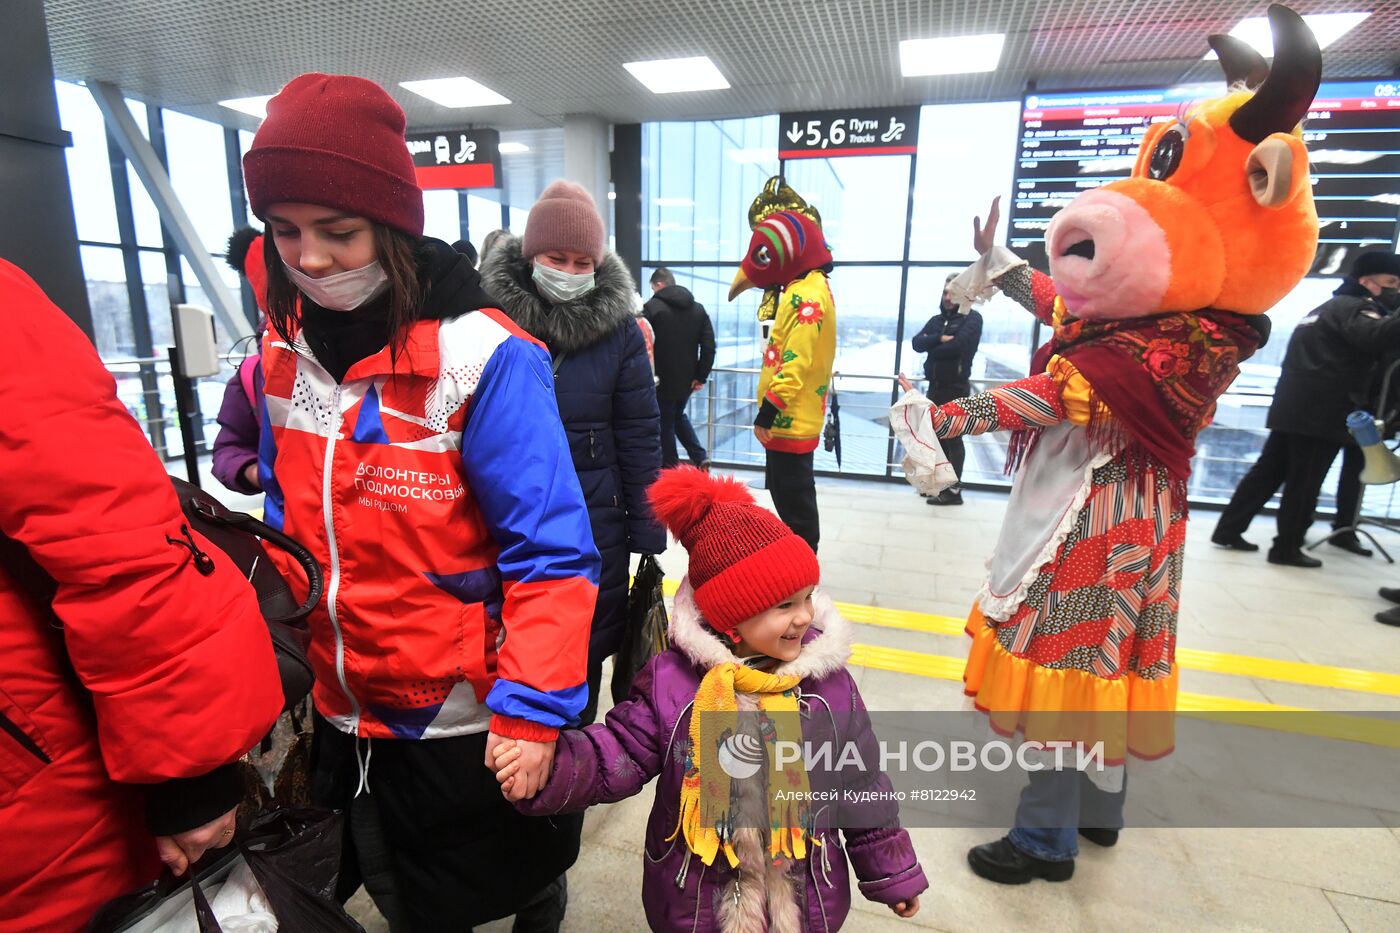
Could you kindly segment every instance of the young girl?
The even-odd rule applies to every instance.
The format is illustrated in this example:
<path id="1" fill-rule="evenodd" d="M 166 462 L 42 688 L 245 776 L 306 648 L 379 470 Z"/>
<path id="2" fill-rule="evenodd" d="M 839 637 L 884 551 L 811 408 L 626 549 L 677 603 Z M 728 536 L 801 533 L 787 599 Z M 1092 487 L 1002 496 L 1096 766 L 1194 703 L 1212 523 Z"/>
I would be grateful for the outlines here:
<path id="1" fill-rule="evenodd" d="M 684 465 L 664 472 L 650 492 L 656 513 L 690 552 L 689 574 L 676 595 L 670 630 L 672 645 L 637 675 L 631 698 L 613 709 L 603 723 L 561 733 L 549 782 L 537 788 L 519 764 L 519 750 L 498 748 L 498 781 L 521 809 L 536 815 L 575 812 L 635 795 L 659 775 L 645 843 L 643 900 L 650 927 L 660 931 L 716 930 L 725 933 L 791 933 L 838 929 L 850 908 L 847 854 L 864 896 L 907 918 L 915 914 L 927 883 L 893 803 L 843 810 L 843 824 L 874 828 L 844 829 L 844 847 L 836 840 L 830 806 L 814 803 L 807 812 L 776 808 L 761 779 L 732 780 L 713 741 L 701 741 L 700 717 L 762 711 L 779 738 L 802 743 L 855 742 L 865 763 L 880 760 L 862 700 L 845 664 L 850 652 L 850 627 L 824 595 L 814 592 L 820 570 L 812 549 L 775 516 L 757 505 L 743 485 Z M 888 777 L 873 767 L 852 790 L 888 791 Z M 735 802 L 703 819 L 705 799 Z"/>
<path id="2" fill-rule="evenodd" d="M 545 777 L 559 727 L 576 721 L 583 704 L 588 627 L 596 597 L 599 560 L 556 406 L 548 353 L 493 306 L 469 260 L 443 242 L 422 238 L 423 202 L 403 136 L 404 113 L 381 87 L 361 78 L 310 74 L 297 77 L 275 97 L 243 163 L 252 211 L 266 223 L 269 328 L 261 357 L 265 376 L 259 463 L 267 520 L 310 547 L 326 571 L 326 597 L 310 618 L 317 718 L 312 794 L 319 804 L 349 810 L 341 894 L 363 882 L 394 930 L 459 930 L 516 912 L 518 929 L 556 929 L 563 910 L 562 873 L 577 856 L 577 837 L 568 822 L 523 818 L 502 799 L 487 765 L 493 745 L 509 738 L 522 750 L 522 774 Z"/>

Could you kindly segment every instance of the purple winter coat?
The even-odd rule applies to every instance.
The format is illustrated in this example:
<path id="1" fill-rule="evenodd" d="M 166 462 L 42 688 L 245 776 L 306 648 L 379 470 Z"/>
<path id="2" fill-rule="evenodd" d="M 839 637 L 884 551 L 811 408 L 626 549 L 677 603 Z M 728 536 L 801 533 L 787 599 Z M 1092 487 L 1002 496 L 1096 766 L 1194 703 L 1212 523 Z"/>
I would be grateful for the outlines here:
<path id="1" fill-rule="evenodd" d="M 259 394 L 262 373 L 257 369 L 252 380 L 243 379 L 243 367 L 257 367 L 258 359 L 255 355 L 244 360 L 233 377 L 228 381 L 217 418 L 220 428 L 213 445 L 212 471 L 217 479 L 230 490 L 246 494 L 256 494 L 259 490 L 248 485 L 242 476 L 246 466 L 257 463 L 260 431 L 259 417 L 245 387 L 245 382 L 253 382 L 256 386 L 254 394 Z"/>
<path id="2" fill-rule="evenodd" d="M 722 855 L 709 867 L 693 856 L 680 836 L 667 843 L 677 826 L 683 762 L 673 749 L 688 738 L 691 707 L 703 675 L 716 665 L 737 660 L 729 647 L 704 626 L 687 579 L 677 593 L 670 624 L 671 648 L 651 661 L 636 677 L 630 699 L 610 710 L 605 722 L 560 732 L 551 779 L 536 797 L 516 805 L 530 815 L 577 812 L 595 804 L 615 802 L 638 794 L 651 779 L 659 776 L 646 833 L 642 895 L 649 926 L 658 931 L 745 933 L 752 928 L 780 933 L 827 933 L 841 928 L 851 904 L 848 858 L 865 898 L 888 906 L 910 899 L 928 887 L 907 832 L 899 827 L 897 803 L 862 804 L 857 822 L 875 829 L 842 829 L 843 846 L 824 806 L 816 809 L 814 838 L 821 843 L 788 869 L 769 867 L 766 874 L 745 866 L 767 862 L 766 840 L 750 842 L 752 862 L 740 846 L 740 868 L 732 870 Z M 855 734 L 834 736 L 836 742 L 855 741 L 865 762 L 881 760 L 856 684 L 844 666 L 850 654 L 851 626 L 820 591 L 816 596 L 816 614 L 799 657 L 774 669 L 775 674 L 798 674 L 805 743 L 830 741 L 839 719 Z M 770 888 L 781 879 L 785 884 L 783 898 L 790 902 L 788 917 L 766 916 Z M 889 791 L 891 784 L 885 773 L 873 768 L 866 790 Z M 852 807 L 842 804 L 843 820 L 851 823 Z M 812 775 L 812 791 L 821 790 L 820 776 Z M 741 907 L 732 906 L 735 891 L 742 891 Z"/>

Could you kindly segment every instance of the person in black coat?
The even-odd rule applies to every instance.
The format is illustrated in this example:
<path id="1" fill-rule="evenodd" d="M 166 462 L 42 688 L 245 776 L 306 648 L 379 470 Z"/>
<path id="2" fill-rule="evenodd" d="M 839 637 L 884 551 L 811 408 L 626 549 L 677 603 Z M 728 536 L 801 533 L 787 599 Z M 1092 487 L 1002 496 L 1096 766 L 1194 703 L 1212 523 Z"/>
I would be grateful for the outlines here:
<path id="1" fill-rule="evenodd" d="M 605 249 L 603 221 L 583 188 L 564 181 L 549 185 L 530 213 L 523 239 L 501 237 L 483 259 L 482 285 L 516 324 L 547 345 L 553 357 L 556 398 L 590 516 L 594 540 L 602 558 L 601 579 L 589 646 L 589 700 L 581 719 L 585 725 L 596 717 L 602 662 L 619 650 L 626 628 L 630 553 L 660 554 L 667 546 L 665 531 L 652 514 L 645 492 L 658 475 L 661 459 L 658 409 L 652 373 L 641 330 L 633 315 L 634 285 L 620 258 Z"/>
<path id="2" fill-rule="evenodd" d="M 971 395 L 970 373 L 973 359 L 979 346 L 983 323 L 981 315 L 973 309 L 960 314 L 960 306 L 950 298 L 945 285 L 958 275 L 954 272 L 946 279 L 939 310 L 911 340 L 915 352 L 926 353 L 925 374 L 929 382 L 929 398 L 936 404 L 941 404 Z M 960 479 L 965 461 L 965 448 L 962 438 L 941 441 L 944 451 Z M 954 486 L 927 500 L 929 505 L 962 505 L 962 499 L 959 488 Z"/>
<path id="3" fill-rule="evenodd" d="M 1324 479 L 1339 450 L 1350 441 L 1344 420 L 1353 410 L 1366 407 L 1368 390 L 1379 359 L 1400 349 L 1400 267 L 1400 256 L 1379 251 L 1358 255 L 1348 276 L 1330 299 L 1300 320 L 1288 345 L 1267 422 L 1270 433 L 1255 465 L 1245 475 L 1221 516 L 1211 539 L 1217 545 L 1243 551 L 1259 550 L 1242 536 L 1248 526 L 1282 484 L 1283 490 L 1277 521 L 1278 533 L 1267 557 L 1271 563 L 1302 567 L 1320 567 L 1322 562 L 1301 551 Z"/>
<path id="4" fill-rule="evenodd" d="M 645 305 L 643 314 L 652 327 L 655 335 L 654 353 L 660 421 L 662 463 L 663 469 L 678 464 L 677 439 L 685 449 L 691 463 L 703 469 L 708 469 L 709 459 L 685 411 L 689 396 L 704 386 L 709 377 L 715 357 L 715 338 L 707 311 L 686 288 L 677 285 L 673 274 L 667 269 L 659 268 L 650 276 L 653 296 Z"/>

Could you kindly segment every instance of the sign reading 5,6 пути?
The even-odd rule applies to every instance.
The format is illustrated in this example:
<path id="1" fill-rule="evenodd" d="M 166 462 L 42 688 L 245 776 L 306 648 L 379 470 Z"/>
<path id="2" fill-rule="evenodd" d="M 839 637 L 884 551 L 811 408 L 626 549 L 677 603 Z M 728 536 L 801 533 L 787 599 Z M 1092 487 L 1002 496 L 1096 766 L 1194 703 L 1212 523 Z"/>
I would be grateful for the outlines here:
<path id="1" fill-rule="evenodd" d="M 868 155 L 913 155 L 917 149 L 919 107 L 894 107 L 890 108 L 857 109 L 817 112 L 781 113 L 779 128 L 779 156 L 785 159 L 838 157 Z"/>

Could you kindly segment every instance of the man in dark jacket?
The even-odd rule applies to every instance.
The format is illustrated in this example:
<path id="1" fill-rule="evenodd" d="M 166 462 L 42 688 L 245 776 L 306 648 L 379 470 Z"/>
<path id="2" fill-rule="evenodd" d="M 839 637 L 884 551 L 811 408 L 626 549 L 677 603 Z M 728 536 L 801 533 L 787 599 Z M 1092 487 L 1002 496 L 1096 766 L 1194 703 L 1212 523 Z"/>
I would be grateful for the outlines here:
<path id="1" fill-rule="evenodd" d="M 978 349 L 983 324 L 981 315 L 975 309 L 960 314 L 960 306 L 950 298 L 945 285 L 958 275 L 954 272 L 946 279 L 939 310 L 911 340 L 915 352 L 926 353 L 925 374 L 929 382 L 929 398 L 936 404 L 941 404 L 971 395 L 970 377 L 972 361 Z M 942 440 L 943 448 L 959 478 L 963 471 L 965 452 L 963 439 Z M 962 505 L 962 499 L 958 485 L 954 486 L 927 500 L 929 505 Z"/>
<path id="2" fill-rule="evenodd" d="M 1267 557 L 1272 564 L 1318 568 L 1322 562 L 1301 551 L 1324 478 L 1339 450 L 1349 439 L 1344 420 L 1351 411 L 1365 407 L 1372 375 L 1381 357 L 1400 349 L 1400 314 L 1393 313 L 1400 305 L 1400 255 L 1372 251 L 1358 256 L 1349 275 L 1329 300 L 1300 320 L 1288 345 L 1267 422 L 1270 432 L 1257 462 L 1244 477 L 1218 523 L 1211 541 L 1221 546 L 1250 552 L 1259 548 L 1241 536 L 1281 484 L 1284 488 L 1277 520 L 1278 533 Z"/>
<path id="3" fill-rule="evenodd" d="M 680 441 L 692 463 L 705 470 L 710 460 L 685 411 L 690 395 L 701 388 L 709 378 L 715 355 L 715 342 L 712 326 L 704 306 L 696 302 L 688 290 L 676 284 L 674 275 L 666 268 L 657 268 L 650 278 L 653 296 L 645 305 L 643 314 L 654 330 L 655 338 L 654 354 L 659 408 L 663 467 L 675 466 L 679 461 L 676 441 Z"/>

